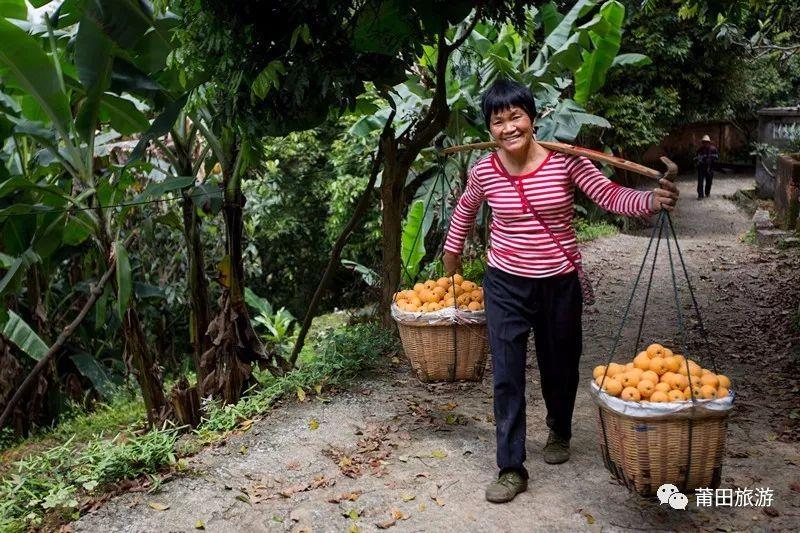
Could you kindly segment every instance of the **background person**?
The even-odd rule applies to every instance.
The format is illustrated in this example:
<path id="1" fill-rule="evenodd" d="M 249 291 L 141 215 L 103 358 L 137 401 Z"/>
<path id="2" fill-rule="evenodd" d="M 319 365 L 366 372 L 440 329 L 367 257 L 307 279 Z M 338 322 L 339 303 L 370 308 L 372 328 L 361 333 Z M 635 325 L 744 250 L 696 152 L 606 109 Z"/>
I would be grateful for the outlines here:
<path id="1" fill-rule="evenodd" d="M 696 158 L 697 162 L 697 177 L 698 183 L 697 188 L 698 200 L 709 197 L 711 189 L 713 178 L 714 165 L 718 159 L 719 155 L 717 147 L 712 144 L 710 137 L 706 133 L 701 140 L 701 145 L 698 149 Z"/>

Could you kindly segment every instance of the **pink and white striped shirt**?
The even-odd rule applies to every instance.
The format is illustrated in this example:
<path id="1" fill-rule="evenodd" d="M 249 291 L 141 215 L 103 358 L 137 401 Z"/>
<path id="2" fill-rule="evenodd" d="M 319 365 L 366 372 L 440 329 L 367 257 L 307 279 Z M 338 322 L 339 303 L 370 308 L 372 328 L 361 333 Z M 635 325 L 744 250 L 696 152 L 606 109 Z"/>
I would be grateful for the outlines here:
<path id="1" fill-rule="evenodd" d="M 492 210 L 488 264 L 506 272 L 525 277 L 540 278 L 572 272 L 574 268 L 549 235 L 522 203 L 518 190 L 522 192 L 562 245 L 577 261 L 581 261 L 574 229 L 572 225 L 575 186 L 579 187 L 589 198 L 608 211 L 626 216 L 643 216 L 652 214 L 651 208 L 653 193 L 624 187 L 609 180 L 586 158 L 551 152 L 535 171 L 519 176 L 512 176 L 510 181 L 502 171 L 496 153 L 492 152 L 475 163 L 470 172 L 466 189 L 460 198 L 452 217 L 444 249 L 455 254 L 461 254 L 466 236 L 473 223 L 482 201 L 486 199 Z"/>

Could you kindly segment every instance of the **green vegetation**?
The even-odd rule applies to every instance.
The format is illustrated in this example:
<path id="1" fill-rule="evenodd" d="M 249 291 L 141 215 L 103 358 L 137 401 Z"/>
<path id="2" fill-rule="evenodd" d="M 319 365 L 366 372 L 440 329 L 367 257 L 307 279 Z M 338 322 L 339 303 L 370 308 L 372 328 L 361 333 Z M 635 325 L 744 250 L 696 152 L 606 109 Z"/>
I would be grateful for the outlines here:
<path id="1" fill-rule="evenodd" d="M 755 227 L 751 227 L 750 229 L 740 237 L 740 241 L 744 243 L 753 245 L 756 244 L 757 239 Z"/>
<path id="2" fill-rule="evenodd" d="M 0 531 L 24 531 L 27 525 L 42 525 L 46 513 L 51 513 L 59 518 L 68 520 L 78 517 L 79 497 L 102 487 L 106 484 L 157 472 L 159 468 L 174 461 L 174 445 L 177 438 L 177 431 L 173 429 L 160 429 L 141 434 L 121 435 L 107 441 L 99 434 L 83 448 L 77 448 L 71 438 L 57 447 L 38 452 L 14 464 L 9 474 L 3 478 L 0 487 Z"/>
<path id="3" fill-rule="evenodd" d="M 74 405 L 62 418 L 56 426 L 51 429 L 44 429 L 21 442 L 20 450 L 29 447 L 36 447 L 55 442 L 63 442 L 69 439 L 77 443 L 86 442 L 94 438 L 98 434 L 118 431 L 143 422 L 145 415 L 142 399 L 132 392 L 118 392 L 107 402 L 95 402 L 90 411 L 81 406 Z M 13 438 L 10 434 L 7 446 L 0 446 L 0 450 L 4 451 L 7 455 L 15 453 Z"/>
<path id="4" fill-rule="evenodd" d="M 603 220 L 592 222 L 578 216 L 573 222 L 576 232 L 578 242 L 587 242 L 602 237 L 615 235 L 620 232 L 618 227 Z"/>

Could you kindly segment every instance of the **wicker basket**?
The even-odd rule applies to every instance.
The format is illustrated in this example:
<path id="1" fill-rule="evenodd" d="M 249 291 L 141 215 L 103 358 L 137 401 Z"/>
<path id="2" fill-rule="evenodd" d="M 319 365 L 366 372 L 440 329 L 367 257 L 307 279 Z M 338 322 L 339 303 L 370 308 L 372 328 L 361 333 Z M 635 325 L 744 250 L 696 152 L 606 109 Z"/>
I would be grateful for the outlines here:
<path id="1" fill-rule="evenodd" d="M 418 378 L 423 382 L 444 381 L 481 381 L 485 370 L 488 352 L 487 324 L 439 324 L 433 325 L 422 321 L 414 322 L 396 320 L 404 350 Z"/>
<path id="2" fill-rule="evenodd" d="M 728 411 L 716 413 L 704 412 L 700 413 L 688 412 L 657 418 L 643 418 L 625 415 L 598 403 L 597 424 L 601 451 L 606 468 L 623 484 L 643 496 L 653 496 L 661 485 L 667 483 L 675 485 L 684 493 L 691 493 L 697 488 L 717 488 L 720 483 L 726 433 Z"/>

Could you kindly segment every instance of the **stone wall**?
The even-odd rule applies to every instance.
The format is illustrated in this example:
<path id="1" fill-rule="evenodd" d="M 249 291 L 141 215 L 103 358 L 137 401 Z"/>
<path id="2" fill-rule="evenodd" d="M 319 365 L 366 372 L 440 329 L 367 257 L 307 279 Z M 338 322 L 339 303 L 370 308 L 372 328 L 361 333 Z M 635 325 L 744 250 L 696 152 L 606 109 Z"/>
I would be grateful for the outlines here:
<path id="1" fill-rule="evenodd" d="M 784 152 L 800 139 L 800 107 L 791 107 L 789 108 L 765 108 L 759 111 L 758 136 L 758 142 L 771 145 Z M 762 198 L 773 198 L 776 190 L 776 174 L 775 161 L 762 161 L 759 157 L 756 167 L 757 194 Z M 771 175 L 764 167 L 770 167 Z"/>

